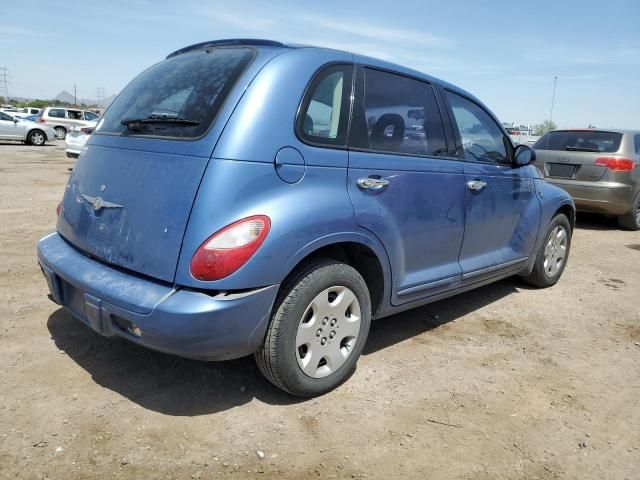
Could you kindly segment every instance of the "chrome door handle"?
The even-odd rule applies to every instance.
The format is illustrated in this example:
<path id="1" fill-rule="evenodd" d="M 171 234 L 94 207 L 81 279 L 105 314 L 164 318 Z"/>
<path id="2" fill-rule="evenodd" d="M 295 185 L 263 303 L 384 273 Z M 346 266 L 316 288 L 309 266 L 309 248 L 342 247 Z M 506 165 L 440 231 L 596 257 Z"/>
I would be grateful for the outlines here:
<path id="1" fill-rule="evenodd" d="M 477 180 L 467 181 L 467 185 L 469 189 L 469 190 L 476 191 L 482 190 L 483 188 L 487 186 L 487 183 L 483 181 Z"/>
<path id="2" fill-rule="evenodd" d="M 357 186 L 363 189 L 367 189 L 378 190 L 388 185 L 390 181 L 383 179 L 367 177 L 362 178 L 357 179 Z"/>

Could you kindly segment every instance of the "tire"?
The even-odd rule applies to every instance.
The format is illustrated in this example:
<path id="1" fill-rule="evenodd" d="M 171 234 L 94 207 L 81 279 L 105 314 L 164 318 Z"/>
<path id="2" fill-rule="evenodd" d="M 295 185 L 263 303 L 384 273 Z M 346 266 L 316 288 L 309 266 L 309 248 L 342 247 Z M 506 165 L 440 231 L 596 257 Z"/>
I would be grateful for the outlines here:
<path id="1" fill-rule="evenodd" d="M 532 285 L 542 288 L 549 287 L 556 284 L 560 278 L 567 263 L 570 251 L 571 241 L 571 227 L 568 218 L 563 214 L 558 214 L 552 219 L 546 232 L 544 241 L 536 255 L 535 265 L 530 275 L 521 277 L 523 280 Z M 560 237 L 562 229 L 564 232 L 564 236 Z"/>
<path id="2" fill-rule="evenodd" d="M 64 140 L 66 137 L 67 132 L 65 128 L 63 127 L 55 127 L 54 129 L 56 133 L 56 138 L 59 140 Z"/>
<path id="3" fill-rule="evenodd" d="M 43 146 L 46 142 L 46 135 L 40 130 L 31 130 L 28 134 L 26 143 L 30 145 L 39 146 Z"/>
<path id="4" fill-rule="evenodd" d="M 330 391 L 348 379 L 355 369 L 356 363 L 366 343 L 371 321 L 371 303 L 368 288 L 362 276 L 352 267 L 334 260 L 322 259 L 307 264 L 293 273 L 283 285 L 276 301 L 263 345 L 254 356 L 259 369 L 272 384 L 293 395 L 301 397 L 314 397 Z"/>
<path id="5" fill-rule="evenodd" d="M 624 215 L 618 217 L 618 225 L 622 228 L 634 231 L 640 230 L 640 194 L 638 194 L 635 199 L 630 210 Z"/>

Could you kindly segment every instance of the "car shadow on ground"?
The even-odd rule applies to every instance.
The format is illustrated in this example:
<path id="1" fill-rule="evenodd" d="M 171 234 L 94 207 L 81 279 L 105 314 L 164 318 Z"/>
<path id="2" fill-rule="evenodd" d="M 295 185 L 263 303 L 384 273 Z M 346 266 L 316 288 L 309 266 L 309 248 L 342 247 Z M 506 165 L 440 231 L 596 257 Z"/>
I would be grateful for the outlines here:
<path id="1" fill-rule="evenodd" d="M 578 229 L 591 230 L 623 230 L 618 226 L 616 217 L 602 215 L 578 212 L 576 219 L 576 223 L 575 227 Z"/>
<path id="2" fill-rule="evenodd" d="M 22 145 L 26 147 L 39 148 L 47 147 L 52 148 L 57 146 L 57 144 L 53 141 L 47 141 L 44 145 L 38 146 L 27 145 L 23 143 L 25 142 L 19 141 L 0 141 L 0 146 L 17 146 Z"/>
<path id="3" fill-rule="evenodd" d="M 145 408 L 172 416 L 194 416 L 215 413 L 246 404 L 254 399 L 273 405 L 287 405 L 306 401 L 287 394 L 274 387 L 261 376 L 251 357 L 222 362 L 205 362 L 186 359 L 149 350 L 120 338 L 107 338 L 94 333 L 65 310 L 59 308 L 49 317 L 47 325 L 56 346 L 90 374 L 96 383 L 118 393 Z M 505 280 L 486 287 L 373 322 L 364 355 L 368 355 L 449 322 L 496 301 L 526 286 L 514 280 Z"/>

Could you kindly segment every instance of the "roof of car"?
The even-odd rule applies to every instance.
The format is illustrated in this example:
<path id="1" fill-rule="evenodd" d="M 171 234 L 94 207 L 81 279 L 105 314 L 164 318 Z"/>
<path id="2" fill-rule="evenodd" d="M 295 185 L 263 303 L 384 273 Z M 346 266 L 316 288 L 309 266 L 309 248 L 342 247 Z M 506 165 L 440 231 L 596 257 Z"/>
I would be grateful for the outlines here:
<path id="1" fill-rule="evenodd" d="M 234 39 L 224 39 L 202 42 L 182 48 L 173 52 L 166 57 L 167 59 L 185 53 L 210 47 L 229 46 L 251 46 L 259 48 L 269 48 L 292 49 L 312 48 L 332 51 L 342 51 L 335 49 L 326 47 L 276 41 L 268 39 L 247 39 L 238 38 Z M 354 59 L 357 63 L 363 63 L 372 66 L 393 71 L 425 80 L 433 83 L 437 83 L 443 87 L 461 94 L 468 97 L 481 104 L 484 104 L 473 95 L 457 86 L 422 72 L 390 62 L 376 58 L 345 51 L 355 56 Z"/>
<path id="2" fill-rule="evenodd" d="M 628 129 L 604 128 L 564 128 L 560 129 L 551 130 L 550 132 L 603 132 L 610 133 L 633 134 L 640 134 L 640 130 Z"/>

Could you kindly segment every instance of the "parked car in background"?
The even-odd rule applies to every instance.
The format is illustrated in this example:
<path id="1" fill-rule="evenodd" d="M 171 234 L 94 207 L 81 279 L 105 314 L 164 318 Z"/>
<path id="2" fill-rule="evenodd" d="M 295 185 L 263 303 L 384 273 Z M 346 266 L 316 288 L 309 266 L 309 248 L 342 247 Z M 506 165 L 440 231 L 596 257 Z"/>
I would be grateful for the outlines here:
<path id="1" fill-rule="evenodd" d="M 38 118 L 38 115 L 36 114 L 32 114 L 34 115 L 30 115 L 22 117 L 21 118 L 28 121 L 36 122 Z"/>
<path id="2" fill-rule="evenodd" d="M 67 134 L 65 141 L 66 143 L 66 155 L 70 158 L 78 158 L 89 137 L 94 130 L 98 122 L 92 122 L 89 126 L 81 127 L 75 126 L 71 127 Z"/>
<path id="3" fill-rule="evenodd" d="M 40 112 L 40 108 L 28 107 L 23 107 L 18 109 L 18 111 L 14 115 L 22 118 L 26 118 L 27 116 L 36 115 Z"/>
<path id="4" fill-rule="evenodd" d="M 10 140 L 21 141 L 28 144 L 38 146 L 42 146 L 48 141 L 52 141 L 56 139 L 55 131 L 49 127 L 17 117 L 11 115 L 0 110 L 0 139 L 5 140 Z"/>
<path id="5" fill-rule="evenodd" d="M 136 77 L 112 103 L 86 145 L 72 173 L 58 209 L 57 231 L 39 240 L 38 259 L 54 300 L 92 329 L 105 336 L 118 335 L 149 348 L 197 359 L 220 360 L 254 354 L 259 370 L 275 385 L 297 396 L 315 396 L 336 387 L 350 376 L 366 343 L 371 319 L 384 317 L 517 274 L 540 288 L 557 283 L 569 257 L 574 216 L 572 197 L 545 181 L 533 165 L 534 151 L 526 145 L 514 146 L 496 118 L 477 98 L 455 86 L 419 72 L 376 59 L 323 48 L 299 48 L 266 40 L 228 40 L 202 43 L 181 49 Z"/>
<path id="6" fill-rule="evenodd" d="M 90 111 L 60 107 L 46 107 L 39 112 L 37 122 L 48 126 L 56 130 L 57 139 L 64 140 L 70 128 L 74 126 L 84 127 L 89 125 L 99 119 L 98 115 Z"/>
<path id="7" fill-rule="evenodd" d="M 536 150 L 537 164 L 548 181 L 568 191 L 573 196 L 577 210 L 616 216 L 621 227 L 640 231 L 640 131 L 587 129 L 589 130 L 557 130 L 549 132 L 540 138 L 532 147 Z"/>

